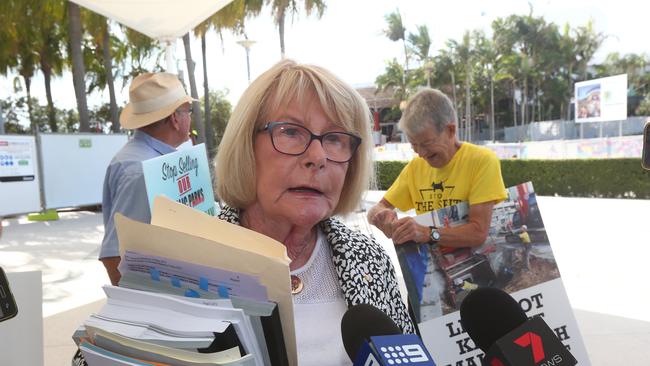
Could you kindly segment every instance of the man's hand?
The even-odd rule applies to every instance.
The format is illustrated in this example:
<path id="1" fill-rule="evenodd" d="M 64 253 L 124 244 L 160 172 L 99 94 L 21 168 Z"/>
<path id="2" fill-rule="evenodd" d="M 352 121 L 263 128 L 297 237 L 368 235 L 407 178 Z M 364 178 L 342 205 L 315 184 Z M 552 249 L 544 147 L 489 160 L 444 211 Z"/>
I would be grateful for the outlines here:
<path id="1" fill-rule="evenodd" d="M 389 238 L 392 236 L 393 224 L 397 219 L 397 215 L 394 210 L 394 206 L 393 206 L 386 200 L 382 198 L 382 200 L 368 210 L 367 218 L 369 223 L 377 227 Z"/>
<path id="2" fill-rule="evenodd" d="M 121 277 L 121 275 L 118 269 L 119 264 L 122 257 L 108 257 L 100 258 L 105 267 L 110 281 L 113 286 L 118 286 L 119 281 Z"/>
<path id="3" fill-rule="evenodd" d="M 393 223 L 392 233 L 392 237 L 394 244 L 403 244 L 407 242 L 426 243 L 430 241 L 430 235 L 431 231 L 429 227 L 418 224 L 412 217 L 404 217 L 404 218 L 397 220 Z"/>
<path id="4" fill-rule="evenodd" d="M 393 233 L 393 225 L 397 219 L 397 215 L 394 210 L 385 208 L 376 212 L 371 222 L 370 223 L 378 228 L 389 238 L 391 238 Z"/>

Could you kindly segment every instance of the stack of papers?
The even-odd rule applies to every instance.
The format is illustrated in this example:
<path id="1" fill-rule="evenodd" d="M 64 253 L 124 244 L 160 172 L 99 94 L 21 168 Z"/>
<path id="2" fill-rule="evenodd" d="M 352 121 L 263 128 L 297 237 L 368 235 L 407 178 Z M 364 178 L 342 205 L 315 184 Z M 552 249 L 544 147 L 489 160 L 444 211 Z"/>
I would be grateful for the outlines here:
<path id="1" fill-rule="evenodd" d="M 119 287 L 105 286 L 107 302 L 100 312 L 88 318 L 74 336 L 89 366 L 117 365 L 241 365 L 246 366 L 297 365 L 293 311 L 290 289 L 289 260 L 282 244 L 258 233 L 227 223 L 159 195 L 155 200 L 151 224 L 140 223 L 117 214 L 115 218 L 120 245 L 122 279 Z"/>

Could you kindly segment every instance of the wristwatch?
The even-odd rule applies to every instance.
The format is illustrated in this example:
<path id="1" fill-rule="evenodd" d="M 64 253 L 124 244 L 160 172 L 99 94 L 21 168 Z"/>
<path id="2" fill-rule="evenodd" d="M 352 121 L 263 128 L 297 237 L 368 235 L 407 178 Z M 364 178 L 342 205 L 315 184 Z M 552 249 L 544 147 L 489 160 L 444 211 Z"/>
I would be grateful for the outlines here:
<path id="1" fill-rule="evenodd" d="M 439 231 L 438 230 L 435 226 L 430 226 L 431 231 L 430 234 L 430 240 L 432 243 L 436 243 L 440 240 L 441 236 Z"/>

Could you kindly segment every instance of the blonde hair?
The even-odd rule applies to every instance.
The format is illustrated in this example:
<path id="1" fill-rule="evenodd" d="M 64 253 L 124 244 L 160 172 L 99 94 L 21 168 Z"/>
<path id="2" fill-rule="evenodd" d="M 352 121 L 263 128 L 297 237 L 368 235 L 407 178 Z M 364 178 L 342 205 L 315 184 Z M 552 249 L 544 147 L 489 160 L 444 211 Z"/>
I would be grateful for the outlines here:
<path id="1" fill-rule="evenodd" d="M 363 192 L 370 186 L 370 182 L 373 178 L 371 122 L 370 111 L 364 99 L 352 88 L 325 69 L 312 65 L 299 64 L 292 60 L 282 60 L 257 78 L 242 95 L 229 120 L 216 157 L 216 190 L 219 198 L 233 208 L 246 208 L 257 200 L 256 173 L 254 150 L 254 139 L 257 132 L 267 121 L 273 113 L 286 109 L 293 100 L 302 105 L 307 97 L 315 96 L 329 119 L 346 131 L 360 136 L 363 140 L 349 164 L 339 201 L 332 214 L 343 214 L 351 212 L 358 208 Z"/>
<path id="2" fill-rule="evenodd" d="M 399 123 L 399 128 L 407 133 L 407 135 L 413 136 L 417 135 L 426 129 L 433 128 L 439 133 L 443 131 L 444 127 L 448 124 L 457 122 L 457 116 L 452 102 L 441 90 L 427 88 L 420 91 L 413 96 L 408 102 Z"/>

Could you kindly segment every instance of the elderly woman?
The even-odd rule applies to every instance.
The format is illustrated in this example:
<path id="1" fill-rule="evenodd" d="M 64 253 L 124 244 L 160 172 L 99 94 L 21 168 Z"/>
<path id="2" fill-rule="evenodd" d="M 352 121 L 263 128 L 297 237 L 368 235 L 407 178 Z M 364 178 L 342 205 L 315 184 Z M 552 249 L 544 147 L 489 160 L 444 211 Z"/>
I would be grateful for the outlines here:
<path id="1" fill-rule="evenodd" d="M 352 212 L 357 206 L 372 174 L 370 123 L 369 109 L 357 92 L 326 70 L 319 67 L 283 60 L 257 78 L 243 94 L 230 119 L 218 152 L 216 166 L 218 195 L 226 204 L 220 215 L 223 219 L 266 235 L 284 244 L 291 262 L 290 267 L 300 365 L 334 365 L 349 364 L 341 339 L 340 322 L 347 307 L 361 303 L 370 304 L 386 312 L 405 333 L 414 333 L 414 326 L 401 299 L 393 266 L 381 246 L 373 240 L 348 228 L 333 216 Z"/>

